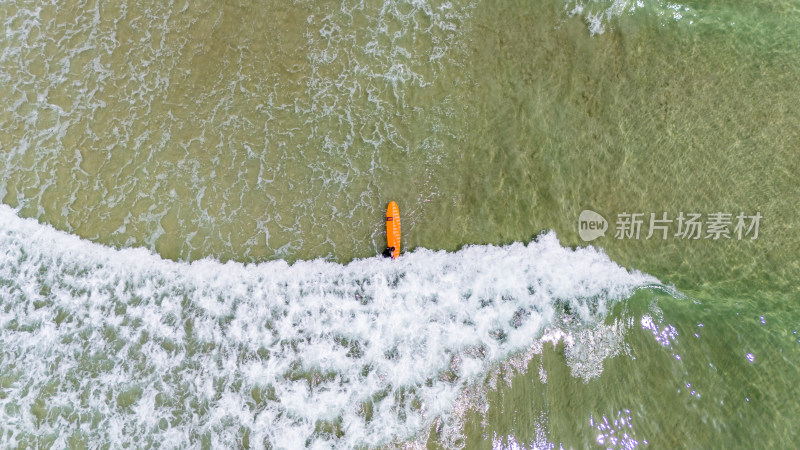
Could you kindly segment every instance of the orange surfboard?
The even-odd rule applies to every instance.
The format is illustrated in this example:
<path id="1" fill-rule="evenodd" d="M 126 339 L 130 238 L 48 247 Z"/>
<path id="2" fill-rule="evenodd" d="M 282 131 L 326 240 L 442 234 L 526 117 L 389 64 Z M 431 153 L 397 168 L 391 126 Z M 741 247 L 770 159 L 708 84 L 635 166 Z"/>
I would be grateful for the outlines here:
<path id="1" fill-rule="evenodd" d="M 391 249 L 393 246 L 392 255 L 393 259 L 398 257 L 400 253 L 401 237 L 401 226 L 398 205 L 392 200 L 388 205 L 386 215 L 386 225 L 387 247 Z"/>

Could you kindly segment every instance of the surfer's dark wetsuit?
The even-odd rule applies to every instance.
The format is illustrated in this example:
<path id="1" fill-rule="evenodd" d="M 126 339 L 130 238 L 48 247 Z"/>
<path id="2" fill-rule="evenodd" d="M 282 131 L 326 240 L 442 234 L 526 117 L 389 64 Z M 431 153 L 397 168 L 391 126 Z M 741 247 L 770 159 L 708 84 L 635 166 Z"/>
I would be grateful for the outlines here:
<path id="1" fill-rule="evenodd" d="M 385 257 L 391 258 L 392 256 L 392 254 L 395 248 L 393 247 L 388 247 L 383 251 L 382 256 Z"/>

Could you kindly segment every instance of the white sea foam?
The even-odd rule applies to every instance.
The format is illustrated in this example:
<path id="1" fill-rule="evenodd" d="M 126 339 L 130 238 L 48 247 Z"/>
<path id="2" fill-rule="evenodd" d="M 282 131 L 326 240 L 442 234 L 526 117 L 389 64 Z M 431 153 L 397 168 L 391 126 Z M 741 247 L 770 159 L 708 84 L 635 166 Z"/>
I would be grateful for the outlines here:
<path id="1" fill-rule="evenodd" d="M 695 12 L 687 6 L 662 0 L 566 0 L 564 8 L 570 16 L 578 16 L 583 18 L 591 35 L 603 34 L 615 19 L 624 15 L 642 12 L 658 17 L 662 23 L 681 20 L 685 17 L 690 18 L 690 24 L 696 17 Z"/>
<path id="2" fill-rule="evenodd" d="M 613 301 L 630 296 L 635 288 L 657 282 L 651 277 L 624 269 L 593 248 L 572 250 L 562 247 L 552 232 L 527 245 L 471 246 L 454 253 L 419 249 L 393 261 L 377 257 L 340 264 L 318 260 L 289 264 L 279 261 L 250 265 L 202 260 L 190 264 L 165 260 L 143 249 L 114 250 L 17 216 L 12 209 L 0 205 L 0 424 L 0 444 L 6 447 L 35 436 L 49 436 L 61 448 L 75 435 L 93 445 L 173 446 L 208 442 L 215 448 L 229 448 L 246 439 L 251 446 L 281 448 L 374 445 L 411 438 L 425 432 L 435 419 L 447 421 L 460 394 L 499 364 L 535 343 L 558 309 L 565 307 L 586 322 L 597 322 Z"/>

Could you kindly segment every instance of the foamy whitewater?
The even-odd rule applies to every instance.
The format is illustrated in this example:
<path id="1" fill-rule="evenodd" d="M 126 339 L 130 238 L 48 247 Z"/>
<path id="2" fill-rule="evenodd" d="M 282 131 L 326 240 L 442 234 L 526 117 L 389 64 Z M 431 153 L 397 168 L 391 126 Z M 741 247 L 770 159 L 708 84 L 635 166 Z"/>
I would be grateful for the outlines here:
<path id="1" fill-rule="evenodd" d="M 6 205 L 0 206 L 0 340 L 2 349 L 0 419 L 8 431 L 0 436 L 3 447 L 15 445 L 24 434 L 57 435 L 55 447 L 65 447 L 70 436 L 80 431 L 93 444 L 177 447 L 202 440 L 217 448 L 234 447 L 245 428 L 251 446 L 281 448 L 374 445 L 412 438 L 430 426 L 437 417 L 447 423 L 458 395 L 500 363 L 536 343 L 562 303 L 583 320 L 595 324 L 613 301 L 630 296 L 636 288 L 658 282 L 652 277 L 623 269 L 594 248 L 572 250 L 560 246 L 553 232 L 527 245 L 471 246 L 454 253 L 418 249 L 394 261 L 376 257 L 341 264 L 319 260 L 289 264 L 279 261 L 250 265 L 202 260 L 190 264 L 165 260 L 143 249 L 118 250 L 91 243 L 17 215 Z"/>

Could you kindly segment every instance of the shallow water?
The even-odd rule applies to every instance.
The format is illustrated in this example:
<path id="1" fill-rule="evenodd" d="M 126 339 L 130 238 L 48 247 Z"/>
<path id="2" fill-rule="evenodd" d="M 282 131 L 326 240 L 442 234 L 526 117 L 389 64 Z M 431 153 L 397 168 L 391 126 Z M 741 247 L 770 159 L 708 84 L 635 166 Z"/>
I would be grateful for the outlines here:
<path id="1" fill-rule="evenodd" d="M 800 343 L 796 213 L 800 102 L 798 2 L 547 1 L 439 2 L 377 1 L 172 3 L 20 2 L 0 4 L 5 33 L 0 48 L 0 189 L 2 238 L 0 392 L 0 442 L 38 444 L 244 446 L 259 447 L 413 445 L 457 447 L 714 446 L 791 446 Z M 758 239 L 681 239 L 673 222 L 668 239 L 616 239 L 612 230 L 620 214 L 718 213 L 762 215 Z M 406 255 L 394 263 L 373 258 L 383 247 L 383 208 L 390 199 L 400 204 Z M 587 208 L 602 214 L 612 228 L 588 250 L 578 234 L 578 215 Z"/>

